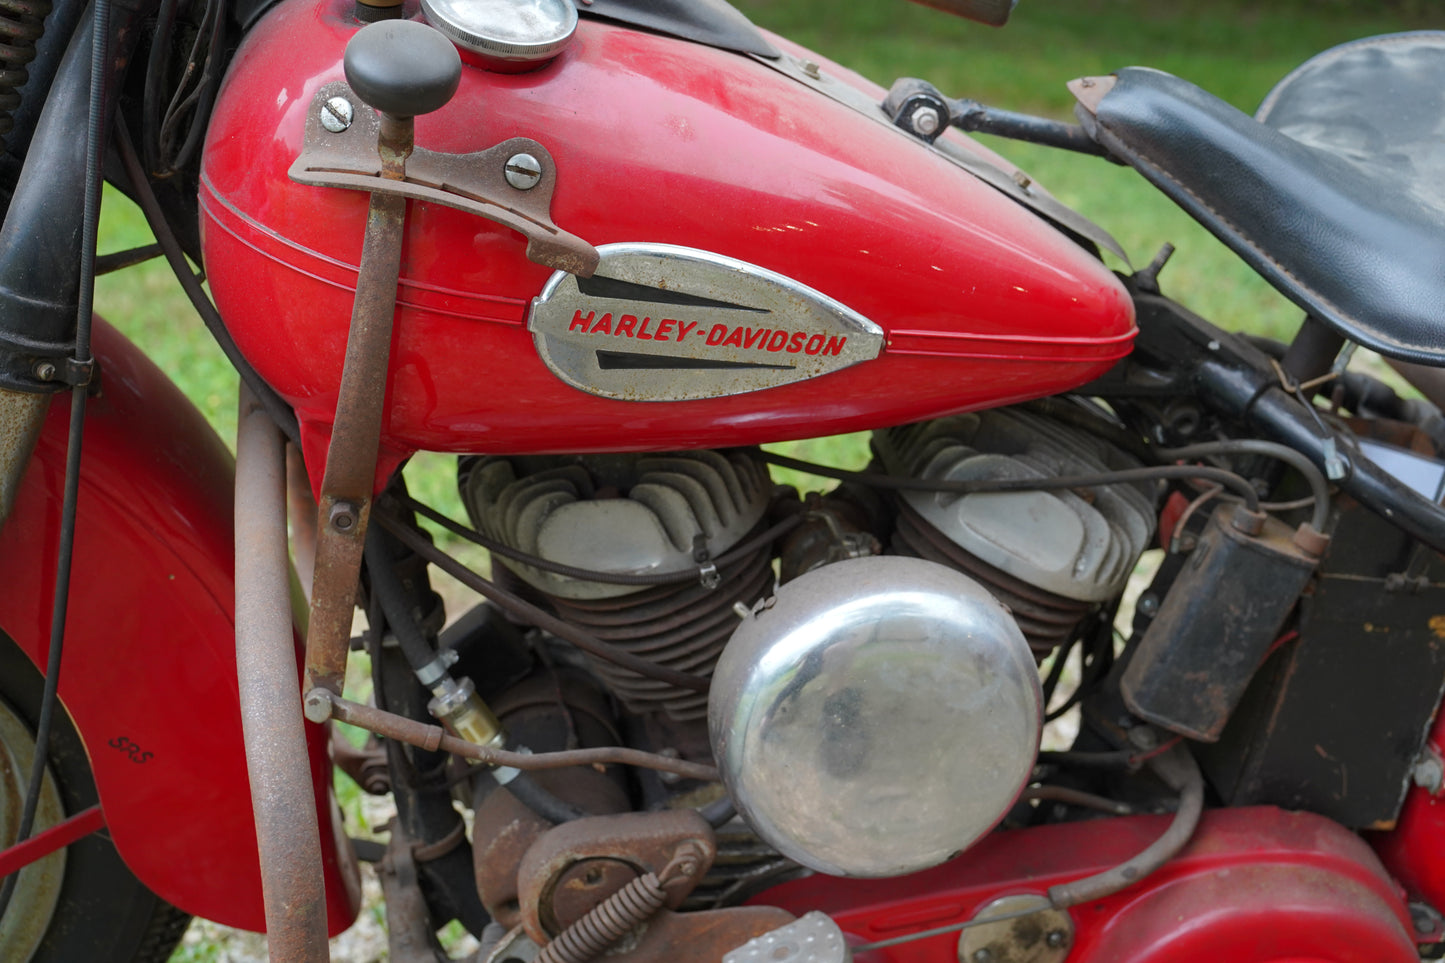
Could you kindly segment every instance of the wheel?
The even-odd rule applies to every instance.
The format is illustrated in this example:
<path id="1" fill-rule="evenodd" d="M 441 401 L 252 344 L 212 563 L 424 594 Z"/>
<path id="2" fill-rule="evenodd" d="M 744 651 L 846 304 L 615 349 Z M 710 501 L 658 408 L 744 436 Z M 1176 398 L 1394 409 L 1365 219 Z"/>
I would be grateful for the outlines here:
<path id="1" fill-rule="evenodd" d="M 10 902 L 0 920 L 0 963 L 66 963 L 81 960 L 99 963 L 165 963 L 187 927 L 190 917 L 157 897 L 130 873 L 103 829 L 23 869 Z M 34 734 L 38 718 L 43 684 L 41 675 L 13 642 L 0 633 L 0 842 L 8 846 L 15 838 L 35 747 Z M 96 804 L 97 795 L 84 747 L 65 711 L 54 713 L 47 772 L 33 833 Z"/>

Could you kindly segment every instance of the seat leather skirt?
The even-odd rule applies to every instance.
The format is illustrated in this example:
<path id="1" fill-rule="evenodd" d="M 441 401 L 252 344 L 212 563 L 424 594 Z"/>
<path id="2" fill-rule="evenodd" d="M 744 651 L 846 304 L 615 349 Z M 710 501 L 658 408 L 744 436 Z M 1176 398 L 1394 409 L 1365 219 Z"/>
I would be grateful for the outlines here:
<path id="1" fill-rule="evenodd" d="M 1080 119 L 1106 149 L 1139 170 L 1298 305 L 1353 340 L 1388 356 L 1433 365 L 1445 365 L 1445 31 L 1376 37 L 1335 48 L 1305 63 L 1277 86 L 1254 119 L 1184 80 L 1149 68 L 1119 70 L 1111 89 L 1089 109 L 1080 105 Z"/>

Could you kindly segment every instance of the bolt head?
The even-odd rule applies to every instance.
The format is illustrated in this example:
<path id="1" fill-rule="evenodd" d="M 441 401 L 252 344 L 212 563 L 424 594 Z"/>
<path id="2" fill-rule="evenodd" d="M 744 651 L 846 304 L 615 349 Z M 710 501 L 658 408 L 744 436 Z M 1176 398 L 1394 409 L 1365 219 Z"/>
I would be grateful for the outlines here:
<path id="1" fill-rule="evenodd" d="M 1068 935 L 1062 930 L 1052 930 L 1046 935 L 1045 942 L 1051 948 L 1057 949 L 1065 946 L 1068 941 Z"/>
<path id="2" fill-rule="evenodd" d="M 801 63 L 801 68 L 806 75 L 813 79 L 819 79 L 821 76 L 821 68 L 819 64 L 810 60 L 806 60 Z"/>
<path id="3" fill-rule="evenodd" d="M 57 368 L 55 364 L 47 361 L 43 361 L 36 364 L 33 369 L 34 376 L 39 380 L 43 382 L 49 382 L 54 380 L 57 375 Z"/>
<path id="4" fill-rule="evenodd" d="M 985 947 L 975 951 L 972 955 L 973 963 L 993 963 L 994 958 L 994 954 L 989 948 Z"/>
<path id="5" fill-rule="evenodd" d="M 914 110 L 910 118 L 913 129 L 918 133 L 927 136 L 934 134 L 939 130 L 942 120 L 938 111 L 930 106 L 920 106 Z"/>
<path id="6" fill-rule="evenodd" d="M 334 133 L 339 133 L 348 129 L 353 120 L 354 112 L 352 104 L 343 97 L 337 96 L 327 100 L 320 109 L 320 122 L 327 131 Z"/>
<path id="7" fill-rule="evenodd" d="M 505 166 L 505 177 L 508 183 L 513 187 L 520 190 L 529 190 L 533 188 L 540 182 L 542 174 L 542 168 L 538 160 L 532 155 L 525 153 L 520 153 L 510 157 Z"/>
<path id="8" fill-rule="evenodd" d="M 317 724 L 324 723 L 332 716 L 332 705 L 330 694 L 324 690 L 314 689 L 306 694 L 303 701 L 303 713 L 306 719 Z"/>
<path id="9" fill-rule="evenodd" d="M 329 523 L 334 530 L 344 533 L 352 530 L 356 527 L 358 520 L 358 514 L 356 506 L 350 502 L 340 501 L 332 505 L 329 515 Z"/>

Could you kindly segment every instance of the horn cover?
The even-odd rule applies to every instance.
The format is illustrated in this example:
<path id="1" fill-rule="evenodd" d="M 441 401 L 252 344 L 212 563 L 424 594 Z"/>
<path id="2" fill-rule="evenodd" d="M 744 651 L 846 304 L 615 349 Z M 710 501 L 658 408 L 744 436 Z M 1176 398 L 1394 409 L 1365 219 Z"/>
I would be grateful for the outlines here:
<path id="1" fill-rule="evenodd" d="M 713 749 L 728 790 L 742 815 L 765 841 L 805 866 L 830 875 L 872 877 L 903 875 L 941 863 L 959 853 L 996 825 L 1013 804 L 1032 773 L 1042 726 L 1041 690 L 1033 656 L 1009 612 L 973 579 L 940 565 L 908 557 L 873 557 L 840 562 L 808 573 L 779 588 L 774 603 L 753 613 L 733 634 L 716 669 L 710 693 L 709 720 Z"/>

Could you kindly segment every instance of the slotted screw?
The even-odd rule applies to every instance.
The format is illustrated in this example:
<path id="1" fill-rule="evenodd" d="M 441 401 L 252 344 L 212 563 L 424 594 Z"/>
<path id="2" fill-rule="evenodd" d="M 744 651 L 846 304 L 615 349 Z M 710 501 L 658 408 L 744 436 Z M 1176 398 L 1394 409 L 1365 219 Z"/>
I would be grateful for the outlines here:
<path id="1" fill-rule="evenodd" d="M 328 99 L 323 105 L 320 112 L 320 120 L 323 127 L 328 131 L 334 133 L 339 133 L 348 129 L 353 120 L 354 112 L 352 104 L 343 97 L 338 96 Z"/>
<path id="2" fill-rule="evenodd" d="M 542 169 L 538 160 L 530 154 L 520 152 L 509 159 L 505 167 L 505 178 L 510 185 L 519 190 L 530 190 L 539 183 L 542 175 Z"/>

